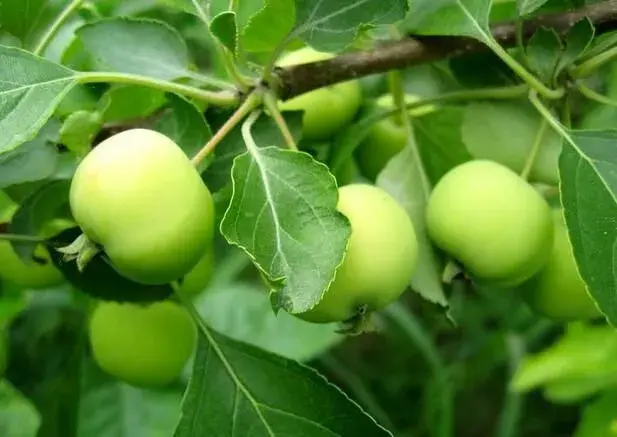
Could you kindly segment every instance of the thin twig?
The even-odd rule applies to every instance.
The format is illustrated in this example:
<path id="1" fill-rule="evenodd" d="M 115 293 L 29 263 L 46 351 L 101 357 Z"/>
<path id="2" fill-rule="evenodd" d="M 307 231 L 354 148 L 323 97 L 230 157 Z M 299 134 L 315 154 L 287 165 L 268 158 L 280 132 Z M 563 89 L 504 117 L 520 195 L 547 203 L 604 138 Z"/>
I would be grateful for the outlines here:
<path id="1" fill-rule="evenodd" d="M 83 0 L 72 0 L 62 11 L 47 30 L 33 51 L 33 54 L 37 55 L 41 55 L 46 48 L 52 40 L 58 31 L 61 27 L 75 10 L 79 8 L 83 2 Z"/>
<path id="2" fill-rule="evenodd" d="M 284 100 L 324 86 L 360 77 L 432 62 L 438 60 L 454 57 L 469 53 L 487 51 L 489 47 L 478 41 L 470 38 L 460 37 L 410 37 L 397 41 L 387 42 L 378 46 L 373 50 L 347 53 L 331 59 L 277 69 L 279 89 L 278 97 Z M 617 0 L 610 0 L 589 5 L 573 11 L 537 17 L 523 23 L 521 32 L 523 41 L 527 41 L 540 26 L 555 29 L 560 35 L 564 35 L 580 20 L 587 17 L 595 27 L 597 35 L 617 27 Z M 493 26 L 491 30 L 494 39 L 503 47 L 511 47 L 516 45 L 516 22 L 505 22 Z"/>
<path id="3" fill-rule="evenodd" d="M 532 169 L 541 146 L 546 130 L 548 123 L 545 119 L 541 119 L 540 124 L 533 143 L 523 169 L 521 172 L 521 177 L 526 180 L 527 180 Z"/>
<path id="4" fill-rule="evenodd" d="M 191 162 L 197 167 L 215 148 L 220 142 L 237 124 L 241 122 L 244 117 L 260 104 L 261 97 L 252 92 L 246 99 L 223 125 L 195 156 L 192 158 Z"/>

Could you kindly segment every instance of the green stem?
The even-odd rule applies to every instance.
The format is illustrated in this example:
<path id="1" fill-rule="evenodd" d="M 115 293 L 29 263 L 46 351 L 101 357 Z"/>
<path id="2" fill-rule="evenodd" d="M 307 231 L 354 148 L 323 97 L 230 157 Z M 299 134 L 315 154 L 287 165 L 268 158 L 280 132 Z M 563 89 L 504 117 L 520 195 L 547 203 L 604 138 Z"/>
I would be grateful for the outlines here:
<path id="1" fill-rule="evenodd" d="M 598 93 L 584 84 L 579 82 L 577 88 L 582 95 L 591 100 L 593 100 L 599 103 L 608 105 L 613 106 L 617 106 L 617 101 Z"/>
<path id="2" fill-rule="evenodd" d="M 242 125 L 241 130 L 242 136 L 246 147 L 248 151 L 252 156 L 257 154 L 258 147 L 251 133 L 252 127 L 261 114 L 261 111 L 253 111 L 245 121 Z M 262 279 L 267 279 L 262 274 Z"/>
<path id="3" fill-rule="evenodd" d="M 555 131 L 563 137 L 566 141 L 571 142 L 571 139 L 564 127 L 560 123 L 553 115 L 547 107 L 540 101 L 536 92 L 532 90 L 529 94 L 529 100 L 536 109 L 540 114 L 551 126 Z"/>
<path id="4" fill-rule="evenodd" d="M 41 55 L 42 53 L 49 44 L 60 28 L 64 24 L 68 18 L 74 11 L 80 7 L 84 0 L 72 0 L 62 11 L 47 30 L 34 49 L 33 54 L 37 55 Z"/>
<path id="5" fill-rule="evenodd" d="M 227 48 L 222 45 L 219 40 L 215 38 L 219 51 L 221 57 L 226 70 L 228 74 L 236 84 L 242 91 L 246 91 L 250 88 L 252 84 L 250 80 L 242 75 L 238 69 L 231 53 Z"/>
<path id="6" fill-rule="evenodd" d="M 0 233 L 0 241 L 3 240 L 8 241 L 23 242 L 42 243 L 46 241 L 46 238 L 40 236 L 24 235 L 20 234 Z"/>
<path id="7" fill-rule="evenodd" d="M 233 92 L 223 91 L 216 92 L 203 90 L 198 88 L 169 81 L 161 80 L 139 75 L 123 73 L 107 72 L 80 72 L 77 76 L 77 82 L 82 84 L 89 83 L 120 83 L 146 86 L 168 92 L 171 92 L 194 98 L 218 106 L 232 106 L 238 103 L 238 98 Z"/>
<path id="8" fill-rule="evenodd" d="M 194 72 L 189 76 L 194 80 L 205 86 L 217 89 L 223 89 L 231 91 L 235 91 L 236 87 L 232 83 L 216 78 L 196 72 Z"/>
<path id="9" fill-rule="evenodd" d="M 431 193 L 431 185 L 425 170 L 418 146 L 415 140 L 412 124 L 405 103 L 405 96 L 402 78 L 400 70 L 395 70 L 388 73 L 388 79 L 390 88 L 400 121 L 405 129 L 407 140 L 407 145 L 413 153 L 414 161 L 418 171 L 423 191 L 427 197 Z"/>
<path id="10" fill-rule="evenodd" d="M 504 401 L 504 405 L 501 412 L 496 433 L 496 437 L 515 437 L 518 433 L 517 425 L 520 421 L 523 404 L 523 397 L 520 393 L 510 390 L 506 386 L 506 393 Z M 511 334 L 506 337 L 507 347 L 509 355 L 509 369 L 511 377 L 515 373 L 524 354 L 525 346 L 523 339 L 516 335 Z"/>
<path id="11" fill-rule="evenodd" d="M 532 88 L 534 89 L 545 98 L 553 100 L 560 99 L 565 93 L 565 89 L 558 89 L 556 90 L 549 88 L 545 85 L 536 77 L 528 71 L 518 62 L 500 45 L 492 39 L 485 42 L 489 48 L 521 78 Z"/>
<path id="12" fill-rule="evenodd" d="M 295 140 L 288 126 L 277 105 L 277 101 L 275 95 L 270 91 L 266 91 L 264 94 L 264 102 L 266 107 L 270 113 L 281 133 L 283 137 L 288 148 L 292 150 L 298 150 Z"/>
<path id="13" fill-rule="evenodd" d="M 247 115 L 261 103 L 262 97 L 252 92 L 223 125 L 195 156 L 193 157 L 191 161 L 196 168 L 215 148 L 226 135 Z"/>
<path id="14" fill-rule="evenodd" d="M 368 410 L 369 414 L 373 415 L 378 422 L 393 433 L 396 434 L 393 424 L 387 413 L 381 406 L 362 379 L 355 374 L 346 366 L 330 354 L 324 354 L 319 360 L 329 371 L 333 373 L 336 378 L 340 379 L 355 396 L 360 403 Z"/>
<path id="15" fill-rule="evenodd" d="M 229 0 L 228 10 L 231 11 L 235 11 L 237 7 L 237 1 L 235 0 Z"/>
<path id="16" fill-rule="evenodd" d="M 583 63 L 572 69 L 571 75 L 576 78 L 584 78 L 589 76 L 600 67 L 608 62 L 612 61 L 613 59 L 617 58 L 617 46 L 603 52 L 583 62 Z"/>
<path id="17" fill-rule="evenodd" d="M 548 125 L 545 119 L 542 119 L 534 140 L 533 144 L 521 173 L 521 177 L 526 180 L 527 180 L 532 169 L 539 151 L 541 147 L 544 136 Z"/>
<path id="18" fill-rule="evenodd" d="M 441 416 L 436 420 L 435 424 L 436 436 L 441 437 L 451 437 L 453 434 L 453 406 L 454 396 L 449 376 L 447 371 L 432 340 L 419 323 L 413 314 L 398 302 L 396 302 L 384 309 L 384 314 L 405 334 L 411 344 L 418 348 L 419 351 L 431 369 L 441 391 L 438 396 L 441 406 L 440 412 Z"/>

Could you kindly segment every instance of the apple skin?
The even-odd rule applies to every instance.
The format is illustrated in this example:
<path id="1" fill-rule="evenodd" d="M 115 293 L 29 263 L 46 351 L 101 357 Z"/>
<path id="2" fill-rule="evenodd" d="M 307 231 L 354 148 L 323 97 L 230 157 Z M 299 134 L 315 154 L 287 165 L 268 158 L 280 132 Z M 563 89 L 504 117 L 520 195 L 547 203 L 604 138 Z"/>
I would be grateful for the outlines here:
<path id="1" fill-rule="evenodd" d="M 365 138 L 359 146 L 356 153 L 358 158 L 358 163 L 362 173 L 366 177 L 370 180 L 374 181 L 390 159 L 403 150 L 407 143 L 407 134 L 404 124 L 394 116 L 379 121 L 373 124 Z M 385 110 L 390 110 L 396 108 L 391 94 L 386 94 L 378 98 L 375 103 L 378 108 Z M 427 106 L 408 110 L 409 117 L 420 117 L 436 110 L 436 106 L 428 105 Z M 411 94 L 405 94 L 405 103 L 412 103 L 421 99 L 419 97 Z"/>
<path id="2" fill-rule="evenodd" d="M 465 162 L 451 170 L 435 185 L 427 206 L 427 228 L 429 236 L 436 245 L 463 265 L 470 276 L 479 282 L 502 287 L 512 287 L 520 284 L 538 272 L 549 258 L 553 243 L 553 222 L 549 205 L 535 189 L 510 169 L 495 162 L 483 160 Z"/>
<path id="3" fill-rule="evenodd" d="M 193 296 L 197 295 L 203 291 L 209 283 L 213 275 L 214 269 L 214 252 L 213 248 L 209 248 L 197 264 L 183 279 L 179 291 L 182 295 Z"/>
<path id="4" fill-rule="evenodd" d="M 303 138 L 310 140 L 321 140 L 329 138 L 346 125 L 353 119 L 362 102 L 362 94 L 360 84 L 355 80 L 339 83 L 308 92 L 279 103 L 279 109 L 283 111 L 303 110 Z M 282 56 L 277 64 L 280 68 L 294 65 L 319 61 L 332 58 L 333 54 L 317 51 L 309 47 L 305 47 Z"/>
<path id="5" fill-rule="evenodd" d="M 553 250 L 548 261 L 538 274 L 525 284 L 523 290 L 525 299 L 532 310 L 538 314 L 555 320 L 567 322 L 576 320 L 596 318 L 602 315 L 596 305 L 587 292 L 585 284 L 579 274 L 561 209 L 557 209 L 552 212 L 555 230 Z"/>
<path id="6" fill-rule="evenodd" d="M 92 313 L 89 325 L 89 339 L 95 361 L 104 371 L 132 385 L 144 387 L 164 386 L 171 383 L 180 376 L 195 347 L 196 335 L 196 328 L 188 312 L 178 304 L 170 301 L 154 302 L 147 306 L 126 303 L 100 302 Z"/>
<path id="7" fill-rule="evenodd" d="M 309 311 L 295 315 L 306 321 L 317 323 L 326 323 L 344 321 L 354 316 L 362 305 L 369 311 L 378 310 L 397 299 L 405 290 L 415 269 L 418 257 L 418 245 L 415 230 L 411 220 L 404 209 L 385 191 L 375 186 L 364 184 L 352 184 L 339 188 L 338 210 L 348 218 L 352 230 L 347 252 L 342 263 L 337 270 L 334 280 L 319 303 Z"/>
<path id="8" fill-rule="evenodd" d="M 70 205 L 74 218 L 89 239 L 101 245 L 119 274 L 142 284 L 165 284 L 176 280 L 188 273 L 198 262 L 211 244 L 214 233 L 214 203 L 210 192 L 203 182 L 199 174 L 184 153 L 171 139 L 155 131 L 144 129 L 131 129 L 108 138 L 92 150 L 79 165 L 72 182 L 70 192 Z"/>

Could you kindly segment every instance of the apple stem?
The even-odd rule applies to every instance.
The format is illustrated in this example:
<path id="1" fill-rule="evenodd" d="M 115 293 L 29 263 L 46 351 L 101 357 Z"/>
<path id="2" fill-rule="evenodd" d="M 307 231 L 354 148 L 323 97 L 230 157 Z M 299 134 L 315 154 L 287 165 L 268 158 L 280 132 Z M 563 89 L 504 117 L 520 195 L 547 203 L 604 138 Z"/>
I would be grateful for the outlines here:
<path id="1" fill-rule="evenodd" d="M 534 142 L 528 156 L 520 175 L 525 180 L 527 180 L 532 169 L 536 159 L 542 143 L 548 124 L 546 120 L 542 118 L 535 137 Z"/>
<path id="2" fill-rule="evenodd" d="M 252 92 L 230 117 L 195 156 L 191 160 L 194 166 L 198 167 L 201 163 L 230 132 L 236 126 L 254 109 L 262 102 L 262 95 Z"/>
<path id="3" fill-rule="evenodd" d="M 20 234 L 0 233 L 0 240 L 19 242 L 23 242 L 42 243 L 46 241 L 46 238 L 40 236 L 26 235 Z"/>
<path id="4" fill-rule="evenodd" d="M 283 137 L 288 148 L 292 150 L 298 150 L 295 140 L 288 126 L 277 105 L 277 101 L 273 93 L 269 90 L 264 93 L 264 101 L 265 105 L 280 131 Z"/>

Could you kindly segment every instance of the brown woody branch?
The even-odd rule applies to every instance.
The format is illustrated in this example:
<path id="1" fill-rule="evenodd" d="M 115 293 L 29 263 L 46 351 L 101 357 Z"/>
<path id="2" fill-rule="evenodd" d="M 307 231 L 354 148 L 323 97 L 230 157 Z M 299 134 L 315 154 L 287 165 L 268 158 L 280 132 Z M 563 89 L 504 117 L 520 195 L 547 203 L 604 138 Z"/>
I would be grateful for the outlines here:
<path id="1" fill-rule="evenodd" d="M 455 57 L 460 55 L 488 50 L 484 44 L 474 39 L 463 37 L 410 37 L 403 40 L 388 42 L 379 45 L 373 50 L 347 53 L 328 60 L 295 66 L 276 70 L 280 85 L 279 94 L 280 98 L 287 99 L 311 90 L 350 79 L 431 62 L 442 59 Z M 527 40 L 541 27 L 553 28 L 560 35 L 566 34 L 577 22 L 586 17 L 596 26 L 596 34 L 617 28 L 617 0 L 609 0 L 564 13 L 542 16 L 526 21 L 523 25 L 523 40 Z M 514 22 L 507 22 L 494 25 L 491 30 L 494 38 L 505 47 L 513 47 L 516 43 L 516 26 Z"/>

